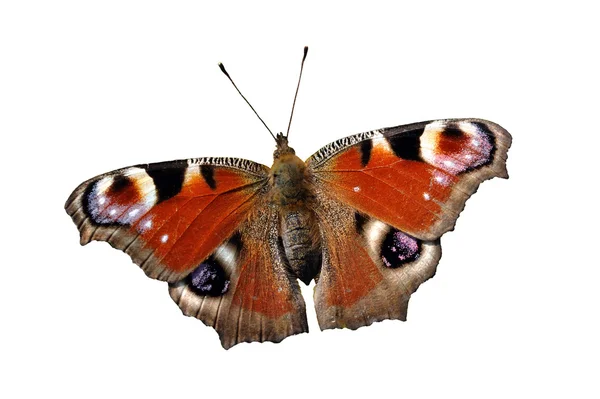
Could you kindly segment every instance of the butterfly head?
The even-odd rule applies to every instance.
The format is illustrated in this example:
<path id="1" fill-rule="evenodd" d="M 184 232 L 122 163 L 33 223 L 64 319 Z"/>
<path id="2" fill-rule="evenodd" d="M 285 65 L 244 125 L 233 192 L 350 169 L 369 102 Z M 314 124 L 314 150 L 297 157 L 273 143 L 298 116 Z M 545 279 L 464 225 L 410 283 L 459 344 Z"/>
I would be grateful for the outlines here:
<path id="1" fill-rule="evenodd" d="M 276 135 L 276 149 L 273 154 L 275 160 L 283 156 L 288 154 L 295 155 L 295 150 L 288 145 L 288 138 L 281 132 Z"/>

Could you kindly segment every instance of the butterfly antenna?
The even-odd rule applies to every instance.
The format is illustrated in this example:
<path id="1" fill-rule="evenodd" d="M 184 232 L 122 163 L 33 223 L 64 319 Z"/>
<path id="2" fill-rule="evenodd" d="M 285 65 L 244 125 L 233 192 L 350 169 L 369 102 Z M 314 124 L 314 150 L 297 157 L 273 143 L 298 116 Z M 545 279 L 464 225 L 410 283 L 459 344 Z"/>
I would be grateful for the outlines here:
<path id="1" fill-rule="evenodd" d="M 266 124 L 263 119 L 259 116 L 257 112 L 238 88 L 226 70 L 223 64 L 219 63 L 219 67 L 221 70 L 230 81 L 234 87 L 240 95 L 250 107 L 269 132 L 274 139 L 276 142 L 277 140 L 275 136 Z"/>
<path id="2" fill-rule="evenodd" d="M 291 125 L 293 115 L 297 97 L 303 70 L 304 63 L 307 56 L 308 48 L 308 46 L 305 46 L 302 60 L 301 65 L 299 77 L 297 86 L 294 98 L 288 126 L 286 134 L 286 139 L 289 135 L 289 133 Z"/>

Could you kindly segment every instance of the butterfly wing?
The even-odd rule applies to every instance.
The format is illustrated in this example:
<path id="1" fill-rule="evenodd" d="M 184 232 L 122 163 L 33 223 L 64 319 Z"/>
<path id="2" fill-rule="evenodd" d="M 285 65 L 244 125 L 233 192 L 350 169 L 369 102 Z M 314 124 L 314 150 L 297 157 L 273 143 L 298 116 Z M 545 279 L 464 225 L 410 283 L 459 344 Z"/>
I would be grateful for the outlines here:
<path id="1" fill-rule="evenodd" d="M 308 331 L 304 302 L 296 278 L 289 273 L 289 265 L 279 238 L 278 212 L 272 205 L 258 205 L 249 218 L 229 241 L 219 247 L 209 259 L 209 263 L 213 262 L 220 266 L 230 278 L 229 289 L 224 295 L 218 296 L 204 295 L 196 289 L 192 277 L 170 285 L 170 295 L 186 315 L 195 317 L 216 329 L 219 334 L 223 347 L 228 348 L 240 342 L 269 341 L 278 342 L 288 336 Z"/>
<path id="2" fill-rule="evenodd" d="M 424 240 L 434 240 L 453 228 L 454 224 L 468 197 L 475 192 L 481 182 L 492 177 L 508 177 L 505 165 L 506 156 L 512 137 L 501 127 L 491 122 L 475 119 L 458 119 L 417 123 L 363 133 L 339 140 L 324 147 L 307 161 L 313 175 L 315 184 L 327 188 L 327 192 L 340 201 L 414 236 Z"/>
<path id="3" fill-rule="evenodd" d="M 173 282 L 185 276 L 214 251 L 216 247 L 232 235 L 246 217 L 255 203 L 260 197 L 268 177 L 268 168 L 250 161 L 228 158 L 202 158 L 196 159 L 141 165 L 121 169 L 98 176 L 83 183 L 72 193 L 65 205 L 65 209 L 79 229 L 82 246 L 93 240 L 107 241 L 114 247 L 125 252 L 152 278 Z"/>
<path id="4" fill-rule="evenodd" d="M 65 208 L 79 229 L 82 245 L 94 240 L 105 241 L 128 254 L 150 277 L 170 282 L 169 288 L 171 296 L 186 315 L 194 316 L 216 329 L 224 347 L 228 348 L 237 343 L 247 341 L 280 341 L 288 335 L 308 331 L 303 300 L 296 280 L 290 277 L 278 237 L 277 212 L 265 202 L 269 168 L 250 161 L 228 158 L 202 158 L 128 167 L 101 175 L 82 183 L 67 200 Z"/>
<path id="5" fill-rule="evenodd" d="M 457 119 L 425 122 L 362 133 L 339 140 L 322 148 L 307 161 L 316 193 L 316 211 L 323 237 L 323 265 L 315 293 L 315 301 L 321 328 L 347 327 L 355 328 L 388 318 L 405 319 L 408 299 L 420 284 L 433 275 L 441 254 L 438 237 L 452 229 L 469 196 L 474 193 L 481 182 L 492 177 L 508 177 L 505 162 L 511 139 L 509 133 L 497 124 L 479 119 Z"/>
<path id="6" fill-rule="evenodd" d="M 318 192 L 317 197 L 322 206 L 318 208 L 317 215 L 321 225 L 323 252 L 323 262 L 314 293 L 315 306 L 319 324 L 321 329 L 338 328 L 349 328 L 354 329 L 386 319 L 396 319 L 405 320 L 409 298 L 421 283 L 434 275 L 441 253 L 439 241 L 423 241 L 410 236 L 376 219 L 363 214 L 333 199 L 322 192 Z"/>

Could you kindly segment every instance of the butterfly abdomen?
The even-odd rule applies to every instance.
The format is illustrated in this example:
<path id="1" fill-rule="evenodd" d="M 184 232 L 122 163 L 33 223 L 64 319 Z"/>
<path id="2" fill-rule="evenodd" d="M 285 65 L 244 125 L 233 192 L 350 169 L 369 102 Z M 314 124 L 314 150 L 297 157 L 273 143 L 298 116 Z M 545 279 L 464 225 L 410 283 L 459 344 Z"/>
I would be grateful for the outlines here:
<path id="1" fill-rule="evenodd" d="M 317 275 L 320 269 L 321 261 L 321 254 L 320 241 L 318 229 L 313 212 L 306 208 L 299 208 L 294 210 L 284 210 L 280 215 L 280 232 L 285 253 L 292 271 L 295 276 L 308 285 L 313 278 Z"/>

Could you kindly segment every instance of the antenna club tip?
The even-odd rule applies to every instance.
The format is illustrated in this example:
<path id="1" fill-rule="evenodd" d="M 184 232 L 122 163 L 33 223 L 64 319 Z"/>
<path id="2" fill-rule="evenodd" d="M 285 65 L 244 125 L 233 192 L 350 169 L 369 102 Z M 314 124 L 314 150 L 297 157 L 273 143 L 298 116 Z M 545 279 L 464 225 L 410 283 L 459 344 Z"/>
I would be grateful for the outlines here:
<path id="1" fill-rule="evenodd" d="M 226 70 L 223 64 L 224 63 L 219 62 L 218 65 L 220 69 L 225 75 L 229 77 L 229 75 Z"/>
<path id="2" fill-rule="evenodd" d="M 308 46 L 305 46 L 304 49 L 304 53 L 303 58 L 305 59 L 307 55 L 308 50 Z"/>

